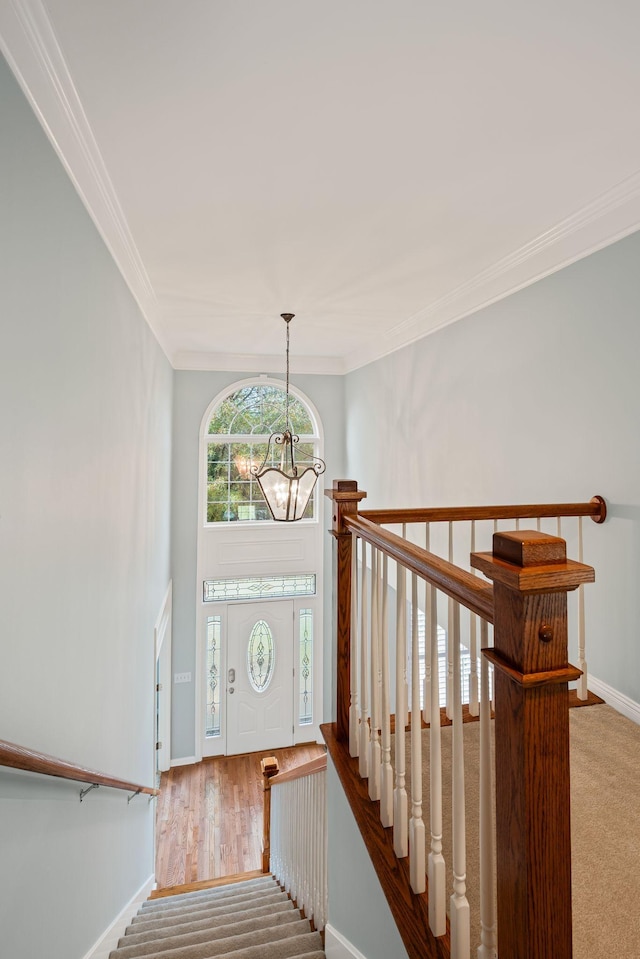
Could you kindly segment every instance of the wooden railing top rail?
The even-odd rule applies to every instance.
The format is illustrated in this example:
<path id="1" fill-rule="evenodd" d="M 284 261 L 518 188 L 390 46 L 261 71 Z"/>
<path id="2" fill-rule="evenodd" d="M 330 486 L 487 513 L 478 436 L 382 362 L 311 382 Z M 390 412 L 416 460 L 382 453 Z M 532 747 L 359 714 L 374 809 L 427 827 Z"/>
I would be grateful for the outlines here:
<path id="1" fill-rule="evenodd" d="M 344 524 L 350 531 L 377 548 L 403 566 L 427 581 L 458 602 L 487 621 L 493 624 L 494 612 L 493 587 L 470 573 L 385 529 L 358 513 L 344 515 Z"/>
<path id="2" fill-rule="evenodd" d="M 377 524 L 392 524 L 432 522 L 483 521 L 505 519 L 522 519 L 589 516 L 595 523 L 603 523 L 606 518 L 606 503 L 603 497 L 596 495 L 587 503 L 572 503 L 525 505 L 471 506 L 427 508 L 394 509 L 360 510 L 358 515 Z"/>
<path id="3" fill-rule="evenodd" d="M 285 771 L 271 778 L 270 782 L 272 787 L 278 785 L 324 771 L 327 767 L 327 759 L 326 754 L 296 767 Z"/>
<path id="4" fill-rule="evenodd" d="M 93 784 L 154 796 L 159 794 L 158 790 L 148 786 L 144 786 L 101 773 L 34 750 L 5 741 L 0 740 L 0 765 L 40 774 L 78 782 Z"/>

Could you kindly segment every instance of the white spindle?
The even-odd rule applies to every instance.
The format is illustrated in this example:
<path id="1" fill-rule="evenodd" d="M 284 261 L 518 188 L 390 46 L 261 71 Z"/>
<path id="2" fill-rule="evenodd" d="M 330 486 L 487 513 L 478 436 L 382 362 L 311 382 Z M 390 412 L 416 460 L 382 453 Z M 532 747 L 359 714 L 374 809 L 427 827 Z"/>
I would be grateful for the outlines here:
<path id="1" fill-rule="evenodd" d="M 281 784 L 272 786 L 271 807 L 271 871 L 278 881 L 320 931 L 326 923 L 327 889 L 326 849 L 327 845 L 326 798 L 326 771 L 321 771 Z"/>
<path id="2" fill-rule="evenodd" d="M 480 851 L 480 904 L 481 944 L 478 948 L 478 959 L 497 959 L 497 932 L 495 906 L 495 870 L 494 865 L 495 849 L 493 787 L 492 781 L 491 740 L 491 709 L 489 689 L 489 665 L 483 655 L 481 665 L 480 745 L 479 847 Z M 488 624 L 481 619 L 481 646 L 486 649 L 488 643 Z"/>
<path id="3" fill-rule="evenodd" d="M 460 604 L 455 603 L 453 623 L 453 700 L 452 757 L 452 822 L 453 842 L 452 846 L 453 890 L 450 901 L 451 959 L 470 959 L 470 922 L 469 905 L 466 895 L 466 853 L 464 789 L 464 755 L 461 692 L 460 645 Z"/>
<path id="4" fill-rule="evenodd" d="M 381 772 L 380 817 L 383 826 L 388 827 L 393 826 L 393 805 L 394 801 L 393 790 L 393 769 L 391 763 L 390 699 L 389 672 L 388 600 L 388 558 L 384 554 L 382 569 L 381 624 L 382 711 L 382 761 Z"/>
<path id="5" fill-rule="evenodd" d="M 557 519 L 557 536 L 561 538 L 562 536 L 562 520 L 560 516 L 558 516 Z"/>
<path id="6" fill-rule="evenodd" d="M 423 682 L 422 699 L 423 704 L 422 711 L 423 718 L 425 723 L 429 723 L 430 711 L 431 681 L 431 670 L 432 666 L 431 649 L 430 643 L 428 637 L 428 621 L 433 614 L 431 608 L 432 597 L 429 585 L 425 583 L 425 641 L 424 645 L 425 673 Z M 430 523 L 425 523 L 425 548 L 428 553 L 430 550 Z"/>
<path id="7" fill-rule="evenodd" d="M 541 518 L 539 517 L 537 517 L 536 522 L 536 527 L 538 531 L 541 531 Z"/>
<path id="8" fill-rule="evenodd" d="M 446 692 L 446 716 L 450 721 L 453 716 L 453 651 L 452 647 L 454 642 L 453 631 L 454 608 L 456 603 L 449 597 L 448 602 L 447 633 L 447 669 Z M 453 523 L 449 521 L 448 557 L 448 561 L 453 564 Z"/>
<path id="9" fill-rule="evenodd" d="M 428 860 L 429 894 L 429 920 L 430 928 L 434 936 L 442 936 L 446 931 L 446 873 L 445 862 L 442 852 L 442 770 L 441 747 L 441 719 L 439 701 L 438 638 L 437 619 L 437 592 L 435 587 L 429 586 L 432 614 L 427 624 L 427 637 L 431 650 L 431 657 L 434 664 L 431 675 L 431 689 L 430 702 L 431 706 L 429 739 L 430 743 L 430 849 Z"/>
<path id="10" fill-rule="evenodd" d="M 410 878 L 411 887 L 414 893 L 423 893 L 426 887 L 425 860 L 425 828 L 422 816 L 422 768 L 421 735 L 420 683 L 419 670 L 417 577 L 412 573 L 412 629 L 411 646 L 412 668 L 411 699 L 411 787 L 412 809 L 409 832 Z"/>
<path id="11" fill-rule="evenodd" d="M 361 576 L 361 584 L 360 597 L 361 605 L 360 628 L 360 732 L 359 755 L 359 774 L 363 779 L 368 777 L 369 769 L 369 721 L 368 688 L 369 681 L 368 666 L 368 604 L 369 600 L 367 594 L 367 543 L 362 539 Z"/>
<path id="12" fill-rule="evenodd" d="M 369 764 L 368 791 L 371 801 L 380 800 L 381 767 L 380 718 L 381 693 L 380 658 L 380 625 L 379 602 L 380 587 L 379 578 L 379 551 L 373 547 L 372 552 L 371 585 L 371 635 L 370 658 L 370 703 L 371 709 L 369 751 Z"/>
<path id="13" fill-rule="evenodd" d="M 477 616 L 472 612 L 470 612 L 470 631 L 469 635 L 470 639 L 470 665 L 469 688 L 469 711 L 471 715 L 478 716 L 479 712 L 478 687 L 478 659 L 477 636 Z M 474 520 L 471 524 L 470 552 L 474 554 L 476 547 L 476 526 Z M 475 573 L 474 568 L 470 572 Z"/>
<path id="14" fill-rule="evenodd" d="M 349 752 L 352 757 L 357 757 L 359 753 L 359 731 L 360 717 L 358 687 L 358 648 L 359 644 L 358 615 L 358 538 L 353 535 L 352 540 L 351 591 L 351 619 L 350 642 L 350 698 L 349 721 Z"/>
<path id="15" fill-rule="evenodd" d="M 586 700 L 588 697 L 588 670 L 585 652 L 585 616 L 584 593 L 584 585 L 579 585 L 578 590 L 578 668 L 582 670 L 582 674 L 578 681 L 577 688 L 577 695 L 579 700 Z M 583 563 L 583 517 L 578 517 L 578 562 Z"/>
<path id="16" fill-rule="evenodd" d="M 395 764 L 394 813 L 394 852 L 399 859 L 408 856 L 408 804 L 406 783 L 405 728 L 407 724 L 406 654 L 406 572 L 403 566 L 397 563 L 396 582 L 396 647 Z"/>

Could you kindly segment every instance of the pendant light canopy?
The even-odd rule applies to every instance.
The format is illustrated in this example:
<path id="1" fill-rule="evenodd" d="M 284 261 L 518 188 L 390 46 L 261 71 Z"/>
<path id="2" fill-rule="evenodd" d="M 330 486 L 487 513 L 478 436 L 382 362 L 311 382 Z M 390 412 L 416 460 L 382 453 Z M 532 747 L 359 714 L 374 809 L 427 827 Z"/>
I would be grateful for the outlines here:
<path id="1" fill-rule="evenodd" d="M 274 520 L 281 521 L 296 521 L 302 519 L 318 478 L 327 469 L 324 461 L 318 458 L 302 468 L 298 468 L 295 462 L 294 449 L 300 437 L 292 432 L 289 416 L 289 325 L 295 314 L 282 313 L 281 315 L 286 324 L 286 388 L 285 429 L 270 436 L 266 455 L 261 467 L 253 466 L 252 469 Z M 276 459 L 276 446 L 281 446 L 279 468 L 269 464 Z"/>

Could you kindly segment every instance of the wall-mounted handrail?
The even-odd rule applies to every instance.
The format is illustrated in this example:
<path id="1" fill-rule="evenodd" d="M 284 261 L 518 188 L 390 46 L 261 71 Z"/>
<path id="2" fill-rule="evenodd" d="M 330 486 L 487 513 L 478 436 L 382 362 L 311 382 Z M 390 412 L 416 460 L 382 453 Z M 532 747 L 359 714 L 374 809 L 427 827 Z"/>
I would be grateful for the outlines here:
<path id="1" fill-rule="evenodd" d="M 0 740 L 0 765 L 77 782 L 89 783 L 93 786 L 104 786 L 136 793 L 141 793 L 151 796 L 158 796 L 159 790 L 114 777 L 16 744 Z"/>
<path id="2" fill-rule="evenodd" d="M 607 514 L 605 499 L 597 494 L 589 502 L 561 504 L 474 506 L 396 509 L 362 510 L 358 512 L 358 516 L 377 524 L 397 524 L 408 523 L 476 521 L 510 519 L 522 519 L 587 516 L 597 523 L 604 523 Z"/>
<path id="3" fill-rule="evenodd" d="M 415 573 L 463 605 L 489 622 L 493 623 L 494 609 L 492 587 L 468 572 L 432 553 L 428 552 L 397 535 L 364 518 L 362 513 L 345 515 L 344 520 L 345 526 L 359 537 L 377 548 L 410 571 Z"/>

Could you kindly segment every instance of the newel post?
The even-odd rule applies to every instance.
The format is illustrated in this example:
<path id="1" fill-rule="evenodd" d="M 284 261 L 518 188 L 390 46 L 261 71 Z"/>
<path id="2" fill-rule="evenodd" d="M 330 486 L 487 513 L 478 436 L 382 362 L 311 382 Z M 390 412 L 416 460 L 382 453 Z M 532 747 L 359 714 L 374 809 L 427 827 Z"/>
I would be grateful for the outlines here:
<path id="1" fill-rule="evenodd" d="M 579 677 L 580 671 L 568 663 L 567 618 L 567 592 L 595 579 L 593 568 L 567 560 L 565 540 L 532 531 L 493 534 L 493 554 L 472 554 L 471 563 L 494 582 L 494 648 L 482 652 L 495 666 L 495 738 L 497 855 L 498 954 L 509 959 L 572 959 L 570 803 L 568 682 Z"/>
<path id="2" fill-rule="evenodd" d="M 366 497 L 366 492 L 358 490 L 357 482 L 350 480 L 334 480 L 332 489 L 325 490 L 325 495 L 333 501 L 332 527 L 331 532 L 334 540 L 333 561 L 333 577 L 334 627 L 336 640 L 336 734 L 339 741 L 349 742 L 350 677 L 351 588 L 352 535 L 344 526 L 344 515 L 357 513 L 359 502 Z"/>
<path id="3" fill-rule="evenodd" d="M 267 874 L 270 870 L 270 842 L 271 798 L 271 779 L 279 773 L 279 765 L 276 757 L 271 756 L 265 757 L 261 760 L 261 767 L 263 778 L 263 829 L 262 852 L 262 872 Z"/>

